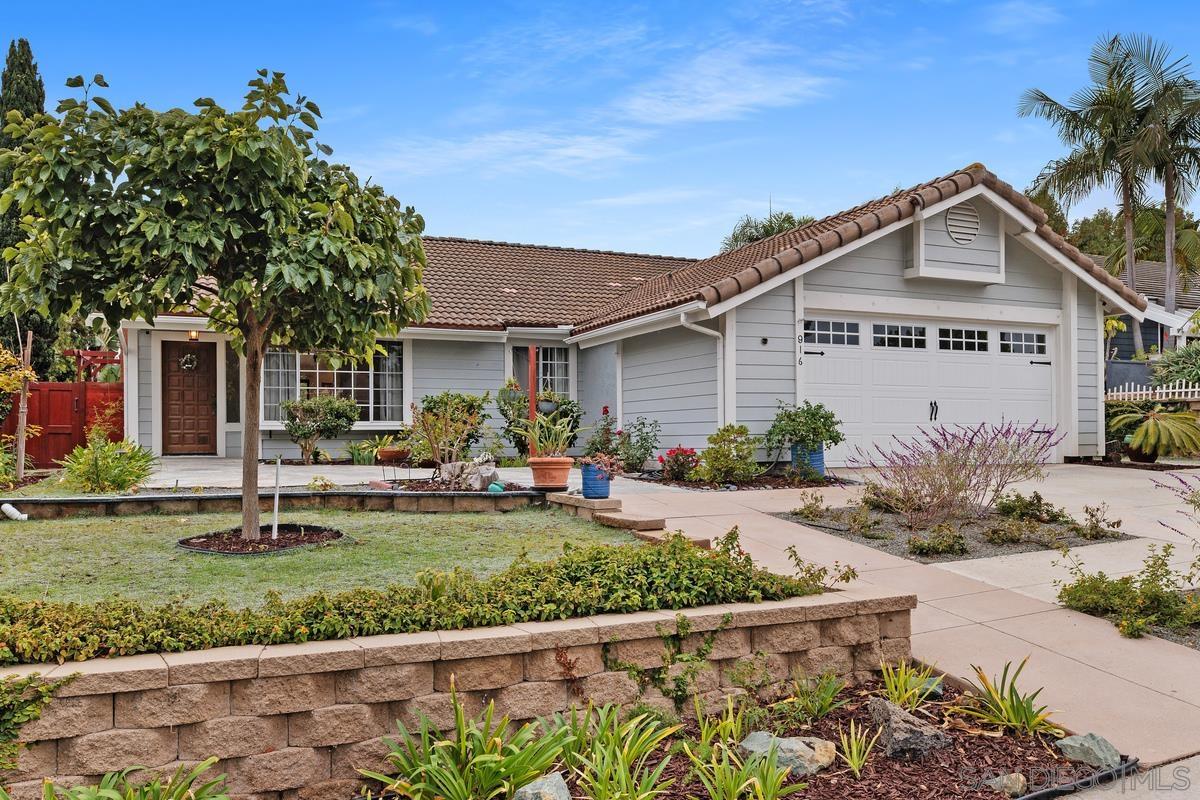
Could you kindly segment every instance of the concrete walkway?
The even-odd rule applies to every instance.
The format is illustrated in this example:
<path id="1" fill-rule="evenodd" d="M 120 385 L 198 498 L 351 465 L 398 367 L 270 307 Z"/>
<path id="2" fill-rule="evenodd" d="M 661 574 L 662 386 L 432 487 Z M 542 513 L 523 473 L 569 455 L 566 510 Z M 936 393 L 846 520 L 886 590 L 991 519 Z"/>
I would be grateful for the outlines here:
<path id="1" fill-rule="evenodd" d="M 913 655 L 959 677 L 971 677 L 974 663 L 994 675 L 1006 662 L 1031 657 L 1021 681 L 1026 688 L 1045 686 L 1041 700 L 1054 709 L 1061 724 L 1078 732 L 1095 731 L 1107 736 L 1123 753 L 1137 756 L 1151 766 L 1200 754 L 1200 652 L 1156 638 L 1124 640 L 1109 622 L 1057 607 L 1055 582 L 1068 574 L 1054 551 L 963 561 L 942 565 L 923 565 L 771 516 L 798 506 L 800 491 L 697 492 L 619 478 L 614 487 L 627 513 L 666 518 L 668 527 L 702 538 L 718 537 L 737 525 L 744 546 L 763 567 L 789 573 L 792 568 L 785 549 L 794 545 L 804 559 L 824 563 L 839 562 L 856 566 L 864 583 L 917 594 L 920 602 L 913 616 Z M 1074 553 L 1087 567 L 1118 575 L 1137 571 L 1150 543 L 1176 542 L 1178 564 L 1193 558 L 1190 541 L 1160 524 L 1165 520 L 1186 532 L 1200 529 L 1182 516 L 1183 504 L 1171 493 L 1154 485 L 1166 479 L 1161 473 L 1071 465 L 1052 466 L 1047 481 L 1021 489 L 1035 490 L 1078 516 L 1084 506 L 1107 502 L 1110 517 L 1123 520 L 1123 530 L 1142 538 L 1081 548 Z M 228 459 L 167 458 L 152 482 L 156 486 L 238 486 L 241 462 Z M 283 485 L 304 485 L 317 473 L 342 484 L 362 483 L 382 475 L 379 467 L 321 466 L 283 468 Z M 857 488 L 823 489 L 826 502 L 839 506 L 854 497 Z M 529 482 L 528 469 L 503 469 L 506 480 Z M 274 467 L 264 465 L 259 474 L 264 487 L 273 483 Z"/>

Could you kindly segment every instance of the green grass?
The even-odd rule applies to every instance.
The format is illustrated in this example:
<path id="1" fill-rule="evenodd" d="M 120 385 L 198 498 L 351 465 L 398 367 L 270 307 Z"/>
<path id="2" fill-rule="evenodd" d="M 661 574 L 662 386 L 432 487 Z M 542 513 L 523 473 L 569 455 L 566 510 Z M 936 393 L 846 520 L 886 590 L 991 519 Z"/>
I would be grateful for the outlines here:
<path id="1" fill-rule="evenodd" d="M 281 521 L 333 526 L 353 539 L 324 547 L 262 556 L 237 557 L 186 552 L 174 546 L 177 540 L 190 535 L 229 529 L 241 524 L 237 514 L 151 515 L 0 523 L 0 592 L 25 598 L 89 602 L 118 594 L 143 601 L 160 601 L 179 595 L 194 603 L 220 597 L 235 605 L 258 605 L 270 589 L 288 598 L 318 591 L 414 582 L 415 574 L 426 569 L 450 570 L 459 565 L 481 577 L 501 571 L 523 552 L 531 559 L 548 560 L 560 554 L 564 544 L 628 543 L 635 540 L 627 534 L 555 511 L 533 509 L 502 514 L 427 514 L 388 512 L 310 511 L 281 513 Z"/>

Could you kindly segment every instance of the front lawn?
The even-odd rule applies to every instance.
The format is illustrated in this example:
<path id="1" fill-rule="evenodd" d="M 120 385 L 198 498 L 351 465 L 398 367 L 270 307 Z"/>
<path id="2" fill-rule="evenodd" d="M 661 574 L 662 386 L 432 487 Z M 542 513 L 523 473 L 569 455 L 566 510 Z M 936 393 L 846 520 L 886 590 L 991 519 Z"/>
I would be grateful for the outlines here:
<path id="1" fill-rule="evenodd" d="M 458 565 L 481 577 L 501 571 L 522 553 L 537 561 L 561 555 L 564 544 L 616 544 L 636 541 L 627 534 L 551 510 L 532 510 L 495 514 L 427 514 L 384 512 L 313 511 L 281 513 L 281 521 L 336 527 L 351 538 L 326 547 L 262 556 L 227 556 L 187 552 L 175 546 L 176 540 L 191 535 L 233 528 L 240 524 L 239 514 L 152 515 L 0 523 L 0 593 L 30 599 L 90 602 L 117 595 L 145 602 L 159 602 L 181 595 L 194 604 L 218 597 L 235 606 L 258 605 L 270 589 L 286 597 L 298 597 L 319 590 L 339 590 L 360 587 L 381 588 L 392 583 L 412 584 L 417 573 L 425 569 L 450 570 Z"/>

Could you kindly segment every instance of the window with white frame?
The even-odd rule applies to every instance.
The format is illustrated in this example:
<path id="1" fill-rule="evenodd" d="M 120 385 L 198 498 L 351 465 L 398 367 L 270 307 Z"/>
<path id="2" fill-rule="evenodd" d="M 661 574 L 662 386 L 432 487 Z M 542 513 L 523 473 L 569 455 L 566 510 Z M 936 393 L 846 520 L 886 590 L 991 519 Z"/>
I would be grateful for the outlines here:
<path id="1" fill-rule="evenodd" d="M 912 349 L 926 349 L 926 331 L 925 326 L 901 324 L 877 324 L 872 325 L 873 346 L 878 347 Z"/>
<path id="2" fill-rule="evenodd" d="M 269 422 L 282 422 L 284 417 L 281 405 L 284 401 L 326 395 L 350 397 L 358 404 L 361 422 L 401 422 L 403 418 L 403 346 L 401 342 L 383 342 L 384 353 L 376 353 L 370 362 L 346 362 L 335 368 L 323 355 L 272 348 L 265 355 L 263 371 L 263 420 Z"/>
<path id="3" fill-rule="evenodd" d="M 569 347 L 539 347 L 538 352 L 538 370 L 540 391 L 551 391 L 563 397 L 569 396 Z"/>
<path id="4" fill-rule="evenodd" d="M 1000 353 L 1043 355 L 1047 353 L 1047 341 L 1046 334 L 1030 331 L 1000 331 L 999 336 Z"/>
<path id="5" fill-rule="evenodd" d="M 938 345 L 940 350 L 976 352 L 986 352 L 988 348 L 988 331 L 980 329 L 958 328 L 939 328 L 938 335 Z"/>
<path id="6" fill-rule="evenodd" d="M 859 323 L 833 320 L 805 319 L 803 325 L 805 344 L 849 345 L 856 346 L 860 343 L 860 332 Z"/>

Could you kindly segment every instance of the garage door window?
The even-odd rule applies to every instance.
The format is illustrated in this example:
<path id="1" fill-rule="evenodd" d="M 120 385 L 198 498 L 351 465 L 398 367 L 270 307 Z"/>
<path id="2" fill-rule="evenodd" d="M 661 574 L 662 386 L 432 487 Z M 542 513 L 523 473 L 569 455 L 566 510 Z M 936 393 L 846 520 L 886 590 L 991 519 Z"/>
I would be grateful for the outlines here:
<path id="1" fill-rule="evenodd" d="M 1045 355 L 1047 351 L 1046 334 L 1026 331 L 1000 331 L 1000 353 L 1013 354 Z"/>
<path id="2" fill-rule="evenodd" d="M 826 320 L 804 320 L 804 344 L 813 344 L 844 345 L 858 346 L 860 342 L 860 334 L 859 323 L 842 321 Z"/>
<path id="3" fill-rule="evenodd" d="M 986 352 L 988 348 L 988 334 L 986 330 L 973 329 L 939 328 L 938 337 L 938 350 L 949 351 Z"/>
<path id="4" fill-rule="evenodd" d="M 872 324 L 873 346 L 878 347 L 913 349 L 926 349 L 926 330 L 924 326 L 920 326 L 896 324 Z"/>

